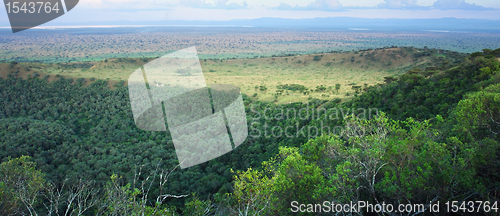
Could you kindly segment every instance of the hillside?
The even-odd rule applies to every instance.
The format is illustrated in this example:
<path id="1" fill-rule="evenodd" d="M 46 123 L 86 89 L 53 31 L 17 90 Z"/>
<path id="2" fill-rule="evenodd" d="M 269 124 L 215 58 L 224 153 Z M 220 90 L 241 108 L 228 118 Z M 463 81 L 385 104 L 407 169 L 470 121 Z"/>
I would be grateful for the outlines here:
<path id="1" fill-rule="evenodd" d="M 384 77 L 396 76 L 416 67 L 423 68 L 432 66 L 439 67 L 447 67 L 464 58 L 464 54 L 442 50 L 432 49 L 400 48 L 381 49 L 339 53 L 331 53 L 248 59 L 216 59 L 202 60 L 201 63 L 207 84 L 217 83 L 222 84 L 230 84 L 240 87 L 243 93 L 248 95 L 257 100 L 276 102 L 280 104 L 294 102 L 306 102 L 312 98 L 316 98 L 324 100 L 352 98 L 356 92 L 356 85 L 360 89 L 385 82 Z M 132 72 L 153 59 L 133 59 L 120 58 L 116 59 L 109 59 L 97 62 L 47 64 L 22 62 L 17 64 L 5 63 L 0 63 L 0 76 L 6 78 L 10 72 L 17 72 L 17 76 L 25 79 L 29 77 L 38 76 L 53 81 L 61 77 L 76 79 L 83 78 L 87 86 L 96 80 L 107 80 L 110 87 L 114 88 L 114 84 L 120 81 L 126 81 Z M 286 85 L 298 85 L 302 86 L 300 90 L 294 90 L 278 88 Z M 341 84 L 337 92 L 335 88 L 336 84 Z"/>
<path id="2" fill-rule="evenodd" d="M 0 200 L 10 205 L 0 206 L 0 213 L 36 211 L 40 214 L 48 214 L 43 204 L 50 205 L 51 194 L 63 191 L 65 198 L 80 191 L 84 200 L 94 200 L 88 210 L 88 214 L 124 214 L 160 211 L 162 215 L 182 214 L 193 215 L 203 212 L 222 215 L 235 214 L 244 208 L 251 213 L 259 209 L 266 215 L 282 215 L 290 213 L 290 203 L 295 200 L 301 203 L 320 203 L 326 199 L 341 203 L 364 201 L 397 204 L 433 203 L 452 201 L 488 201 L 490 209 L 498 209 L 500 149 L 500 103 L 500 66 L 498 49 L 467 55 L 464 59 L 409 71 L 398 77 L 386 78 L 384 83 L 366 89 L 350 102 L 312 100 L 307 103 L 277 104 L 243 96 L 250 134 L 244 143 L 233 151 L 211 161 L 183 170 L 175 169 L 178 163 L 170 132 L 150 132 L 141 130 L 134 124 L 127 88 L 119 83 L 112 90 L 104 80 L 98 80 L 84 88 L 82 81 L 60 78 L 50 83 L 42 79 L 23 79 L 12 76 L 0 80 L 0 171 Z M 305 118 L 295 116 L 275 117 L 288 109 L 306 113 Z M 37 201 L 31 208 L 24 208 L 22 200 L 26 195 Z M 381 112 L 373 116 L 364 116 L 362 110 L 378 108 Z M 321 65 L 334 56 L 323 56 L 322 60 L 310 65 Z M 22 64 L 13 64 L 12 69 L 26 70 Z M 165 193 L 178 197 L 161 198 Z M 273 59 L 255 59 L 271 63 Z M 285 130 L 285 135 L 277 132 L 280 128 Z M 66 204 L 62 201 L 60 206 L 54 206 L 62 209 Z M 286 128 L 292 128 L 293 132 L 287 134 Z M 168 175 L 168 181 L 158 178 Z M 61 187 L 68 183 L 71 189 Z M 68 209 L 77 209 L 73 204 Z"/>

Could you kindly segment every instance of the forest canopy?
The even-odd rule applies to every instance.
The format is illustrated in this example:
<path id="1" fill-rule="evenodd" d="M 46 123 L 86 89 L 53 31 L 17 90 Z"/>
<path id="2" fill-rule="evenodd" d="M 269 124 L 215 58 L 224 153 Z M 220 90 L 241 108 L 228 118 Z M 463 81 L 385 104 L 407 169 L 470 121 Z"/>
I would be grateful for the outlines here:
<path id="1" fill-rule="evenodd" d="M 258 136 L 251 132 L 245 142 L 235 150 L 214 160 L 183 170 L 177 168 L 178 162 L 170 133 L 144 131 L 137 128 L 132 117 L 127 87 L 122 83 L 112 90 L 103 79 L 86 87 L 71 79 L 61 78 L 51 83 L 41 77 L 22 79 L 13 74 L 8 79 L 0 79 L 0 196 L 2 214 L 60 214 L 67 209 L 87 215 L 103 214 L 116 215 L 132 214 L 163 215 L 181 214 L 190 215 L 235 215 L 239 214 L 280 215 L 290 214 L 292 201 L 303 203 L 321 203 L 325 200 L 341 203 L 360 201 L 400 204 L 417 203 L 444 203 L 449 200 L 498 202 L 500 183 L 500 61 L 500 49 L 471 54 L 461 61 L 411 70 L 380 85 L 367 87 L 352 100 L 343 102 L 337 101 L 312 100 L 308 103 L 293 103 L 281 105 L 255 100 L 243 95 L 249 128 L 262 133 Z M 272 128 L 316 128 L 316 136 L 275 136 Z M 260 114 L 276 116 L 286 109 L 320 111 L 307 118 L 266 118 Z M 377 108 L 380 115 L 360 118 L 354 110 Z M 353 112 L 338 119 L 327 118 L 340 109 Z M 303 85 L 283 85 L 278 88 L 293 91 L 304 91 Z M 72 197 L 76 200 L 87 200 L 86 208 L 71 204 Z M 324 127 L 344 129 L 331 133 L 317 133 Z M 47 205 L 57 199 L 61 205 Z M 63 191 L 58 199 L 53 196 L 58 191 Z"/>

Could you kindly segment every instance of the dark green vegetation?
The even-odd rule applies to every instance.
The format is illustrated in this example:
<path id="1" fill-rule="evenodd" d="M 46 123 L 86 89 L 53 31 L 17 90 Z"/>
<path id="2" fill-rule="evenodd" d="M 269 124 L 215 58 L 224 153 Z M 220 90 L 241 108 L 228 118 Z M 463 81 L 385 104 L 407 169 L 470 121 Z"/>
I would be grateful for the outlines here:
<path id="1" fill-rule="evenodd" d="M 291 85 L 286 84 L 284 85 L 280 85 L 276 87 L 279 89 L 294 91 L 294 92 L 297 91 L 302 92 L 308 89 L 304 86 L 299 84 L 289 84 Z"/>
<path id="2" fill-rule="evenodd" d="M 364 107 L 376 107 L 381 108 L 388 113 L 391 117 L 402 120 L 411 117 L 421 120 L 433 118 L 437 115 L 441 115 L 445 117 L 449 115 L 449 111 L 453 109 L 466 93 L 480 90 L 495 82 L 495 80 L 487 80 L 492 77 L 498 69 L 492 62 L 497 62 L 494 56 L 489 57 L 475 52 L 472 57 L 461 62 L 458 68 L 455 63 L 446 62 L 442 63 L 440 67 L 428 67 L 424 70 L 417 68 L 410 70 L 405 74 L 396 79 L 386 78 L 387 85 L 382 86 L 369 87 L 369 91 L 353 101 L 357 106 Z M 447 71 L 442 73 L 443 68 Z M 487 49 L 485 53 L 489 53 Z"/>
<path id="3" fill-rule="evenodd" d="M 281 215 L 290 214 L 290 202 L 309 203 L 321 203 L 326 200 L 342 203 L 361 200 L 377 203 L 385 202 L 395 204 L 445 202 L 449 200 L 468 201 L 499 201 L 500 175 L 500 75 L 498 50 L 486 50 L 452 62 L 440 62 L 413 69 L 398 77 L 387 78 L 385 84 L 365 88 L 353 100 L 343 103 L 313 99 L 308 104 L 296 103 L 281 105 L 251 100 L 244 95 L 250 134 L 246 141 L 234 151 L 209 162 L 183 170 L 175 169 L 165 182 L 165 177 L 178 163 L 169 133 L 147 132 L 138 129 L 134 124 L 126 87 L 118 85 L 116 89 L 110 90 L 105 81 L 97 81 L 86 87 L 82 87 L 84 80 L 77 81 L 62 79 L 49 83 L 42 78 L 21 79 L 14 76 L 0 81 L 0 157 L 4 162 L 0 167 L 0 195 L 2 211 L 10 213 L 36 211 L 40 214 L 48 213 L 42 203 L 48 203 L 55 188 L 63 188 L 62 183 L 79 186 L 67 191 L 80 191 L 98 200 L 85 214 L 94 215 L 99 211 L 106 214 L 129 215 L 135 213 L 151 214 L 156 209 L 158 214 L 170 215 L 174 211 L 187 215 L 217 214 L 222 215 L 237 215 L 241 212 L 250 214 Z M 342 128 L 334 133 L 315 136 L 307 133 L 310 128 L 326 128 L 332 129 L 338 126 Z M 288 125 L 293 128 L 292 136 L 276 136 L 275 126 L 285 129 Z M 292 108 L 303 114 L 301 118 L 286 117 L 279 114 Z M 378 107 L 381 115 L 371 118 L 360 111 Z M 62 202 L 58 207 L 62 212 L 67 206 L 74 210 L 78 207 Z M 288 85 L 280 88 L 292 90 L 301 87 Z M 33 200 L 32 207 L 27 208 L 24 200 Z M 305 134 L 295 133 L 295 128 L 304 128 Z M 167 194 L 187 197 L 160 196 Z M 89 185 L 100 191 L 89 190 Z M 72 197 L 69 192 L 62 196 Z M 304 109 L 314 110 L 314 114 Z M 153 186 L 148 190 L 150 181 Z"/>

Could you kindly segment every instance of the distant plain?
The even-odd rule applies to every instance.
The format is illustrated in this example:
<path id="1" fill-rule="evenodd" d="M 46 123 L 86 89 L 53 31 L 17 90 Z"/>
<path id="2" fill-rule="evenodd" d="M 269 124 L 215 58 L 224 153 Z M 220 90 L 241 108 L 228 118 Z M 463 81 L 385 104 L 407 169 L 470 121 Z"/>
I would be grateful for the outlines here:
<path id="1" fill-rule="evenodd" d="M 496 49 L 500 42 L 500 33 L 490 32 L 461 32 L 382 30 L 355 30 L 288 28 L 250 28 L 228 27 L 176 27 L 152 28 L 143 27 L 139 28 L 91 28 L 44 30 L 36 29 L 13 35 L 8 29 L 0 29 L 0 61 L 8 62 L 13 60 L 20 61 L 40 61 L 54 63 L 97 61 L 113 58 L 126 58 L 157 57 L 178 50 L 192 46 L 196 46 L 200 59 L 253 58 L 257 56 L 267 56 L 289 54 L 309 54 L 336 51 L 346 51 L 370 49 L 395 46 L 402 47 L 432 48 L 448 50 L 464 53 L 478 52 L 485 48 Z"/>

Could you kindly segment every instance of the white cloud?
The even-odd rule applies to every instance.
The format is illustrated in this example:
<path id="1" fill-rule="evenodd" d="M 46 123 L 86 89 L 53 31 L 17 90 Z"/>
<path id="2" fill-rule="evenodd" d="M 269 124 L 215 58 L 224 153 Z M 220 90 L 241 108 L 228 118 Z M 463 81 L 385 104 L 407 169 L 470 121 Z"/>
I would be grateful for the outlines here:
<path id="1" fill-rule="evenodd" d="M 183 0 L 185 1 L 181 1 L 180 5 L 188 7 L 197 8 L 218 9 L 224 9 L 228 10 L 235 9 L 241 9 L 248 8 L 248 3 L 247 5 L 246 1 L 240 4 L 233 2 L 229 2 L 229 0 L 217 0 L 213 3 L 207 2 L 203 0 Z"/>
<path id="2" fill-rule="evenodd" d="M 488 8 L 478 5 L 475 3 L 468 3 L 463 0 L 385 0 L 375 6 L 369 6 L 369 4 L 354 4 L 352 0 L 347 6 L 343 6 L 339 0 L 316 0 L 305 6 L 294 5 L 282 2 L 279 6 L 273 8 L 273 9 L 284 10 L 308 10 L 331 11 L 337 11 L 359 9 L 387 9 L 410 10 L 429 10 L 433 9 L 446 10 L 490 10 L 495 8 Z"/>
<path id="3" fill-rule="evenodd" d="M 119 10 L 123 9 L 136 10 L 154 10 L 172 8 L 177 6 L 181 6 L 195 8 L 218 9 L 226 9 L 269 8 L 283 10 L 308 10 L 331 11 L 358 9 L 380 8 L 389 9 L 406 9 L 417 10 L 422 9 L 427 10 L 432 8 L 444 10 L 484 10 L 488 8 L 482 6 L 485 5 L 490 9 L 495 8 L 500 8 L 500 1 L 496 0 L 254 0 L 250 1 L 244 0 L 80 0 L 79 7 L 102 9 L 112 9 Z"/>
<path id="4" fill-rule="evenodd" d="M 418 5 L 416 0 L 384 0 L 385 2 L 378 5 L 377 6 L 378 8 L 397 9 L 422 9 L 424 8 Z"/>
<path id="5" fill-rule="evenodd" d="M 339 3 L 343 5 L 345 7 L 374 7 L 378 5 L 379 4 L 385 2 L 382 0 L 359 0 L 355 1 L 351 0 L 339 0 Z"/>
<path id="6" fill-rule="evenodd" d="M 128 10 L 153 10 L 164 9 L 168 8 L 173 7 L 179 4 L 179 0 L 81 0 L 76 8 L 80 7 L 87 8 L 100 9 L 123 10 L 123 9 Z"/>
<path id="7" fill-rule="evenodd" d="M 340 4 L 338 0 L 314 0 L 316 1 L 312 2 L 306 6 L 292 6 L 286 3 L 282 3 L 277 7 L 275 7 L 275 9 L 282 10 L 310 10 L 331 11 L 337 11 L 342 9 L 342 5 Z"/>
<path id="8" fill-rule="evenodd" d="M 493 8 L 486 8 L 482 6 L 478 5 L 474 4 L 476 3 L 471 4 L 464 1 L 466 0 L 438 0 L 433 4 L 433 8 L 444 10 L 488 10 Z"/>
<path id="9" fill-rule="evenodd" d="M 112 15 L 106 16 L 109 14 L 125 14 L 137 12 L 143 12 L 139 16 L 149 15 L 147 17 L 154 16 L 156 20 L 166 19 L 174 19 L 179 20 L 182 13 L 173 13 L 182 7 L 182 11 L 192 11 L 185 16 L 197 17 L 198 10 L 188 10 L 191 9 L 204 9 L 203 13 L 212 15 L 202 18 L 209 20 L 215 16 L 226 16 L 225 20 L 237 19 L 241 17 L 240 14 L 249 14 L 253 17 L 279 17 L 278 15 L 289 17 L 299 16 L 299 11 L 306 12 L 320 16 L 325 12 L 331 12 L 331 16 L 348 16 L 357 17 L 364 16 L 364 11 L 374 17 L 379 16 L 374 12 L 385 13 L 392 13 L 386 11 L 413 11 L 429 17 L 435 17 L 432 14 L 424 11 L 443 11 L 437 13 L 448 14 L 449 17 L 461 17 L 457 11 L 464 13 L 467 11 L 496 11 L 492 8 L 486 8 L 479 5 L 488 1 L 490 6 L 496 4 L 490 0 L 353 0 L 348 4 L 343 4 L 348 0 L 288 0 L 286 4 L 284 0 L 197 0 L 80 0 L 80 4 L 73 10 L 84 9 L 88 14 L 90 10 L 100 11 L 106 17 L 102 20 L 114 20 L 117 16 Z M 0 20 L 6 20 L 7 16 L 0 11 Z M 492 18 L 488 12 L 488 19 L 500 19 L 500 14 Z M 446 13 L 442 13 L 445 11 L 455 11 L 453 15 Z M 481 13 L 473 15 L 477 18 L 481 19 Z M 498 2 L 498 8 L 500 8 L 500 0 L 492 0 Z M 224 10 L 231 13 L 222 13 Z M 261 4 L 267 2 L 265 6 Z M 261 12 L 266 10 L 266 14 Z M 374 3 L 378 4 L 376 7 Z M 272 7 L 266 5 L 273 5 Z"/>

